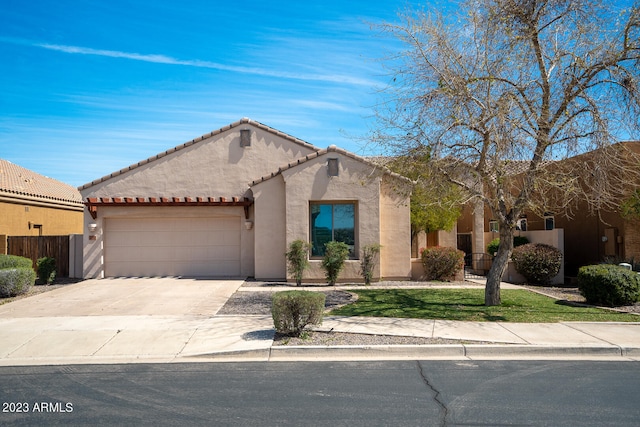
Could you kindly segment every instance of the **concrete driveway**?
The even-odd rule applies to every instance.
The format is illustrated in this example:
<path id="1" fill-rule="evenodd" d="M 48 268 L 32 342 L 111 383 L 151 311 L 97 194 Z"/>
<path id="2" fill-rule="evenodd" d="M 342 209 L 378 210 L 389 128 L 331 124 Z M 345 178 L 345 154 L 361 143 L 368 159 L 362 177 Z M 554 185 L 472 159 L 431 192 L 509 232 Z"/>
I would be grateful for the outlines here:
<path id="1" fill-rule="evenodd" d="M 116 278 L 114 279 L 88 280 L 7 304 L 0 305 L 0 318 L 13 317 L 103 316 L 202 316 L 207 317 L 215 315 L 228 299 L 242 284 L 244 280 L 211 280 L 172 278 Z"/>
<path id="2" fill-rule="evenodd" d="M 242 350 L 270 348 L 273 336 L 273 323 L 269 316 L 215 316 L 228 299 L 242 284 L 244 280 L 211 280 L 168 278 L 119 278 L 115 279 L 89 280 L 5 304 L 0 306 L 0 365 L 66 364 L 71 363 L 112 363 L 188 361 L 188 357 L 214 353 L 231 353 Z"/>

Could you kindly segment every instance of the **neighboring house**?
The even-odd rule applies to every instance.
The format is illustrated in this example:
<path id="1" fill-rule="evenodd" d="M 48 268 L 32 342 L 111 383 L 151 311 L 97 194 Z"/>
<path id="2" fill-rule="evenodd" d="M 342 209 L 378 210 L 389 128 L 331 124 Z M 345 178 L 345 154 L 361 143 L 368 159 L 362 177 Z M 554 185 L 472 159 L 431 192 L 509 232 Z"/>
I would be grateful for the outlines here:
<path id="1" fill-rule="evenodd" d="M 637 264 L 640 259 L 640 218 L 626 218 L 617 211 L 602 211 L 590 215 L 586 202 L 578 202 L 571 207 L 572 212 L 547 212 L 542 216 L 528 212 L 520 218 L 516 234 L 528 237 L 530 241 L 549 243 L 564 250 L 564 275 L 575 276 L 580 266 L 602 262 L 607 256 L 619 261 L 634 259 Z M 498 237 L 497 221 L 493 220 L 490 209 L 481 205 L 470 205 L 466 205 L 454 231 L 457 236 L 457 247 L 479 260 L 492 239 Z M 635 153 L 640 153 L 640 142 L 624 142 L 619 144 Z M 589 152 L 564 161 L 588 162 Z M 629 183 L 629 188 L 637 188 L 640 183 L 633 184 Z"/>
<path id="2" fill-rule="evenodd" d="M 332 240 L 344 241 L 350 246 L 351 255 L 340 277 L 344 280 L 361 280 L 358 257 L 363 246 L 374 243 L 383 245 L 376 276 L 391 279 L 407 279 L 411 276 L 409 180 L 360 157 L 332 146 L 322 149 L 257 122 L 244 118 L 237 122 L 78 188 L 85 202 L 84 278 L 124 276 L 162 276 L 254 277 L 259 280 L 282 280 L 287 278 L 286 249 L 293 240 L 302 239 L 311 242 L 310 266 L 304 280 L 325 280 L 320 265 L 325 242 Z"/>
<path id="3" fill-rule="evenodd" d="M 6 236 L 13 236 L 66 235 L 83 233 L 83 203 L 79 192 L 76 188 L 51 178 L 41 175 L 5 160 L 0 159 L 0 253 L 7 253 Z"/>

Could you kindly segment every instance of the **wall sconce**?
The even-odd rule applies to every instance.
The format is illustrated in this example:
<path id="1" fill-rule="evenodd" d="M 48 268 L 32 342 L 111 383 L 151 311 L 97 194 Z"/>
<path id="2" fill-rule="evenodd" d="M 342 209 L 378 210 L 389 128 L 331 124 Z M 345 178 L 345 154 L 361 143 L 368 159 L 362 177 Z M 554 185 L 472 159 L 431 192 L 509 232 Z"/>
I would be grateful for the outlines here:
<path id="1" fill-rule="evenodd" d="M 88 226 L 88 230 L 91 232 L 95 232 L 97 230 L 98 226 L 96 223 L 90 223 Z"/>
<path id="2" fill-rule="evenodd" d="M 245 225 L 246 230 L 251 230 L 253 227 L 253 222 L 251 221 L 245 221 L 244 225 Z"/>

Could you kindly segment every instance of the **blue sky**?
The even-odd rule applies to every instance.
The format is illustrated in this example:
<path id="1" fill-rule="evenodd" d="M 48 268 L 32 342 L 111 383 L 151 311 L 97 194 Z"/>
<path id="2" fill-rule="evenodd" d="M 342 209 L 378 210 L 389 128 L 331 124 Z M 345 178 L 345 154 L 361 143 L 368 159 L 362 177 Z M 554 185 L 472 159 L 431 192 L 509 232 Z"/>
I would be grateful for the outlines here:
<path id="1" fill-rule="evenodd" d="M 79 186 L 247 116 L 320 147 L 334 144 L 360 154 L 368 154 L 361 138 L 372 124 L 373 105 L 379 100 L 375 92 L 387 83 L 380 59 L 393 50 L 393 41 L 379 36 L 369 24 L 396 21 L 397 13 L 409 3 L 405 0 L 295 1 L 174 1 L 76 0 L 44 1 L 3 0 L 0 28 L 0 157 L 49 177 Z"/>

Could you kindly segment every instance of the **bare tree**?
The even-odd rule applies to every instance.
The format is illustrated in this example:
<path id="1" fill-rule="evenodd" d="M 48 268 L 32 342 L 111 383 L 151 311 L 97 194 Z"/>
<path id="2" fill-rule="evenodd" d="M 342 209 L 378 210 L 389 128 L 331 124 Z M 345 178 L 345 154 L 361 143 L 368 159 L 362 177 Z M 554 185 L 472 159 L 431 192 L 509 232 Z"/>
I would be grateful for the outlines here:
<path id="1" fill-rule="evenodd" d="M 404 49 L 385 61 L 393 77 L 376 112 L 380 123 L 373 135 L 374 141 L 394 156 L 417 151 L 429 152 L 428 167 L 437 172 L 429 175 L 448 180 L 463 189 L 466 196 L 485 202 L 498 222 L 501 244 L 487 279 L 485 305 L 500 305 L 500 281 L 513 249 L 513 236 L 517 221 L 525 210 L 541 211 L 569 207 L 577 198 L 587 201 L 593 210 L 613 206 L 617 199 L 615 179 L 629 181 L 628 173 L 638 173 L 638 163 L 630 160 L 632 154 L 618 140 L 637 136 L 639 111 L 640 11 L 637 4 L 626 9 L 592 0 L 468 0 L 453 14 L 443 15 L 433 11 L 410 11 L 402 15 L 402 24 L 383 24 L 380 29 L 401 41 Z M 591 151 L 588 163 L 563 161 Z M 623 164 L 632 166 L 622 172 Z"/>

